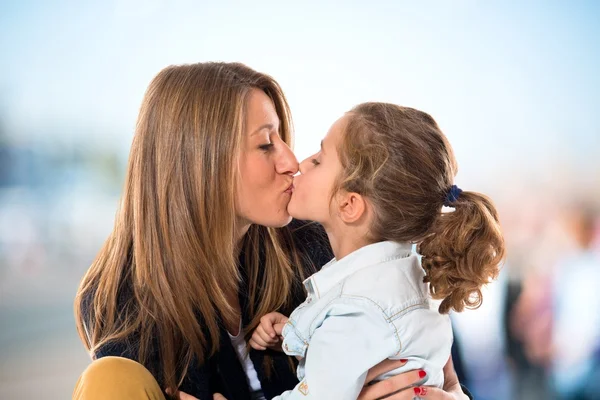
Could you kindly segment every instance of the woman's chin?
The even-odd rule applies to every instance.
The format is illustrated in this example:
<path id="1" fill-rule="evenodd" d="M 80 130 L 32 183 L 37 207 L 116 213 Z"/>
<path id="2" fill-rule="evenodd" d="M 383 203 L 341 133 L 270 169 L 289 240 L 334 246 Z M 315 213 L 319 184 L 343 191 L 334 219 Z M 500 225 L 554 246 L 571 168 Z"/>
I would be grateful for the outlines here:
<path id="1" fill-rule="evenodd" d="M 291 222 L 293 218 L 289 213 L 285 213 L 285 215 L 283 215 L 275 221 L 273 221 L 270 225 L 270 226 L 275 228 L 279 228 L 283 227 L 287 225 Z"/>

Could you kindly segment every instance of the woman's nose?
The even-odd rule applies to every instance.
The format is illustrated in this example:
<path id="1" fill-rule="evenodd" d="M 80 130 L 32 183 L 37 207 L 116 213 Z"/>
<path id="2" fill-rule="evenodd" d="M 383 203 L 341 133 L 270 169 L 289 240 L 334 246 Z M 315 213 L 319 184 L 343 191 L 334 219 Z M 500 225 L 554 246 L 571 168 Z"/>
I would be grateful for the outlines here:
<path id="1" fill-rule="evenodd" d="M 298 162 L 294 154 L 287 144 L 283 143 L 282 150 L 278 159 L 276 167 L 278 173 L 282 174 L 286 174 L 293 175 L 297 173 L 299 168 Z"/>

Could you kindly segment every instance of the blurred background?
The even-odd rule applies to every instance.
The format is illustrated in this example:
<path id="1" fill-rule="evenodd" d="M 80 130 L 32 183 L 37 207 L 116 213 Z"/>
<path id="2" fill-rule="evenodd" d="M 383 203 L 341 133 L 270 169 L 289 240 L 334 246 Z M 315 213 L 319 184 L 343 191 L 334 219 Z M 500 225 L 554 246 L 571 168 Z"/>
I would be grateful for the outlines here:
<path id="1" fill-rule="evenodd" d="M 432 114 L 452 142 L 460 167 L 457 185 L 489 194 L 499 207 L 509 253 L 501 277 L 486 289 L 482 308 L 453 316 L 462 378 L 478 400 L 513 399 L 600 399 L 600 343 L 600 3 L 593 1 L 408 1 L 282 2 L 209 2 L 176 0 L 34 1 L 0 1 L 0 343 L 0 399 L 69 399 L 78 375 L 90 361 L 75 330 L 72 305 L 78 283 L 112 227 L 137 114 L 145 89 L 155 74 L 167 65 L 203 61 L 240 61 L 277 79 L 288 97 L 295 119 L 297 156 L 301 159 L 314 152 L 330 124 L 353 105 L 368 100 L 387 101 L 419 108 Z"/>

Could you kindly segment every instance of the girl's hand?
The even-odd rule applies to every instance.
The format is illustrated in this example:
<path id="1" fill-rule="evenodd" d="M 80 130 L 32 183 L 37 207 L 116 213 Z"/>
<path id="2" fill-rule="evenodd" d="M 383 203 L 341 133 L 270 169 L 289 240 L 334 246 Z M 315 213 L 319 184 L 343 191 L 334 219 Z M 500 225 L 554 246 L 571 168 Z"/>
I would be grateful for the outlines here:
<path id="1" fill-rule="evenodd" d="M 249 343 L 251 347 L 257 350 L 265 350 L 268 348 L 281 351 L 282 338 L 281 333 L 285 324 L 289 319 L 284 315 L 276 312 L 272 312 L 263 316 L 260 321 L 260 323 L 254 331 L 250 340 Z"/>

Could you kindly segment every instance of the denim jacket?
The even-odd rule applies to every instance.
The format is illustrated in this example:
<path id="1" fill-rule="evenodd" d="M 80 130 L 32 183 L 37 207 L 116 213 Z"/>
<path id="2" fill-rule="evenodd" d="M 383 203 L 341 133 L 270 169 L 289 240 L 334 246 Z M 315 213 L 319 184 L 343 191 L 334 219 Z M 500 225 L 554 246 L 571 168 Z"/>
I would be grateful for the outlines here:
<path id="1" fill-rule="evenodd" d="M 430 303 L 427 284 L 423 283 L 424 272 L 417 254 L 413 253 L 411 245 L 387 241 L 365 246 L 339 260 L 333 259 L 318 272 L 304 282 L 308 294 L 307 298 L 291 315 L 283 330 L 283 349 L 289 355 L 302 357 L 297 372 L 299 383 L 293 390 L 286 391 L 275 399 L 356 399 L 364 384 L 369 369 L 385 359 L 408 359 L 407 364 L 378 378 L 384 378 L 414 369 L 424 369 L 427 375 L 423 384 L 443 387 L 443 367 L 450 356 L 453 337 L 450 320 L 447 315 L 442 315 Z"/>

